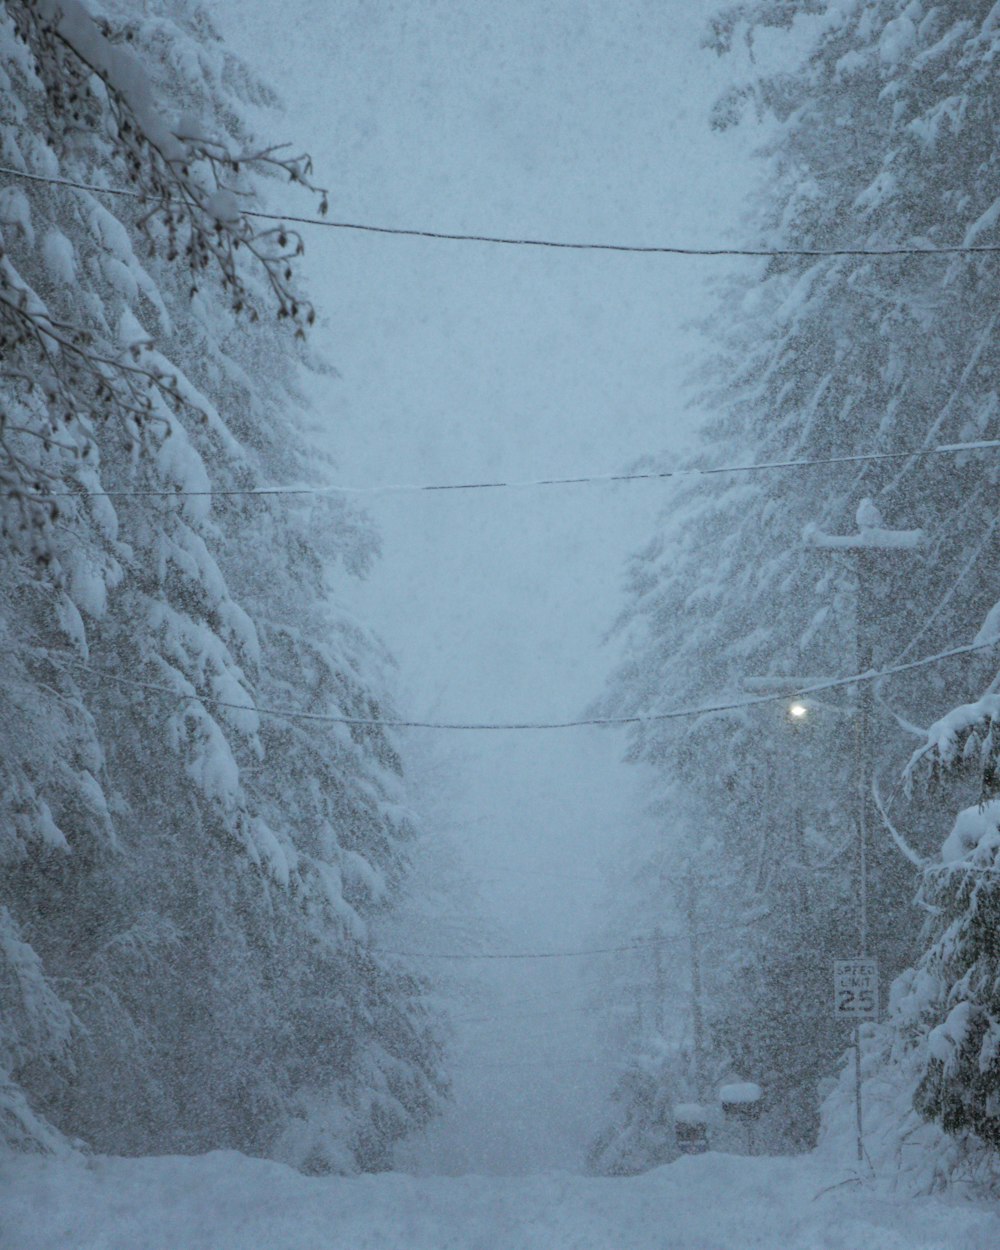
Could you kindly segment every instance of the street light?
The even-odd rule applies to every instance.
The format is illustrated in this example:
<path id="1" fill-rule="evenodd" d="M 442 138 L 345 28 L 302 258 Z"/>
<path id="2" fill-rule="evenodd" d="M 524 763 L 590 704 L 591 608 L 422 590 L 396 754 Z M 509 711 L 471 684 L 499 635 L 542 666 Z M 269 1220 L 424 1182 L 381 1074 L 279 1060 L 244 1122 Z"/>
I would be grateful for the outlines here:
<path id="1" fill-rule="evenodd" d="M 809 713 L 809 709 L 808 705 L 801 701 L 796 700 L 789 704 L 787 711 L 789 718 L 794 722 L 801 722 L 805 720 Z"/>

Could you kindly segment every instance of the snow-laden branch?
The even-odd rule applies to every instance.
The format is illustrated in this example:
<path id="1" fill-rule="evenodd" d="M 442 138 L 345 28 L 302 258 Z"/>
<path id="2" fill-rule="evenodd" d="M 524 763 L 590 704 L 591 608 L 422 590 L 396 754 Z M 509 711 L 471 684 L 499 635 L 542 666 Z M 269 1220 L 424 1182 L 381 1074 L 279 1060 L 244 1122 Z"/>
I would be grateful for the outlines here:
<path id="1" fill-rule="evenodd" d="M 913 753 L 906 767 L 905 774 L 910 777 L 919 764 L 932 754 L 945 767 L 957 763 L 960 754 L 968 758 L 970 734 L 977 729 L 982 731 L 983 742 L 990 735 L 993 723 L 1000 717 L 1000 694 L 986 694 L 976 701 L 958 706 L 936 721 L 927 729 L 925 743 Z"/>
<path id="2" fill-rule="evenodd" d="M 884 827 L 898 850 L 910 863 L 919 868 L 925 868 L 928 862 L 907 843 L 902 834 L 897 830 L 892 821 L 889 812 L 890 803 L 884 803 L 878 787 L 877 780 L 873 776 L 871 791 L 874 804 Z"/>
<path id="3" fill-rule="evenodd" d="M 203 136 L 195 123 L 183 116 L 172 129 L 157 110 L 147 73 L 137 57 L 114 40 L 131 36 L 98 23 L 78 0 L 12 0 L 8 5 L 18 32 L 31 49 L 52 109 L 51 125 L 75 130 L 108 131 L 114 156 L 125 165 L 126 176 L 150 206 L 139 224 L 152 244 L 172 259 L 183 259 L 191 275 L 191 293 L 196 293 L 205 271 L 215 266 L 234 308 L 256 318 L 261 310 L 236 254 L 241 250 L 257 265 L 276 304 L 278 318 L 289 318 L 300 332 L 314 321 L 314 309 L 294 289 L 292 261 L 304 251 L 300 235 L 281 226 L 260 230 L 239 205 L 244 194 L 235 183 L 243 166 L 253 165 L 279 173 L 321 195 L 320 212 L 326 212 L 326 194 L 313 184 L 311 159 L 306 155 L 282 156 L 280 144 L 235 152 L 219 139 Z M 164 239 L 153 230 L 154 223 L 163 231 Z"/>

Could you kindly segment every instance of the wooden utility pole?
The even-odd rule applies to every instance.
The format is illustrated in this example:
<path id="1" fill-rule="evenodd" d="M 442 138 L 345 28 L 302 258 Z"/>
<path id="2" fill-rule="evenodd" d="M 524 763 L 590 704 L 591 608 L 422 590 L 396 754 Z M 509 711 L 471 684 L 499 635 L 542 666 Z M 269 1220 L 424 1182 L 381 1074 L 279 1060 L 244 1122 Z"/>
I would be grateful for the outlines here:
<path id="1" fill-rule="evenodd" d="M 918 549 L 924 542 L 923 530 L 892 530 L 885 528 L 880 512 L 871 499 L 864 499 L 856 511 L 857 533 L 847 535 L 828 535 L 811 526 L 805 533 L 806 545 L 823 550 L 843 552 L 853 557 L 856 583 L 855 636 L 856 670 L 860 676 L 873 671 L 873 628 L 875 617 L 874 602 L 877 556 L 892 552 L 898 555 Z M 868 820 L 871 784 L 870 731 L 874 701 L 874 689 L 870 680 L 858 684 L 855 721 L 855 756 L 854 767 L 858 838 L 857 864 L 858 868 L 857 904 L 860 954 L 866 957 L 868 950 L 867 858 L 868 852 Z"/>
<path id="2" fill-rule="evenodd" d="M 698 927 L 698 892 L 697 881 L 693 870 L 689 869 L 686 880 L 686 908 L 690 947 L 693 1044 L 694 1050 L 694 1081 L 698 1099 L 706 1098 L 706 1073 L 702 1000 L 701 958 L 700 939 Z"/>
<path id="3" fill-rule="evenodd" d="M 654 1026 L 659 1036 L 663 1036 L 665 1029 L 665 1011 L 666 983 L 664 963 L 663 936 L 663 929 L 658 925 L 654 931 L 654 940 L 655 944 L 653 949 L 654 959 Z"/>
<path id="4" fill-rule="evenodd" d="M 862 676 L 873 671 L 873 637 L 876 558 L 881 553 L 893 552 L 900 554 L 917 549 L 924 541 L 923 530 L 886 530 L 879 510 L 872 500 L 866 499 L 859 504 L 856 515 L 857 533 L 848 535 L 828 535 L 811 526 L 804 535 L 807 545 L 821 549 L 844 552 L 854 557 L 856 585 L 855 636 L 857 673 Z M 868 820 L 872 773 L 871 765 L 870 732 L 874 702 L 873 683 L 869 680 L 858 683 L 855 719 L 855 746 L 854 775 L 856 789 L 857 857 L 857 917 L 860 958 L 867 959 L 869 946 L 867 865 L 868 851 Z M 864 1161 L 860 1021 L 854 1023 L 857 1156 L 859 1163 Z M 877 1018 L 878 1006 L 876 1001 L 873 1006 L 873 1018 Z"/>

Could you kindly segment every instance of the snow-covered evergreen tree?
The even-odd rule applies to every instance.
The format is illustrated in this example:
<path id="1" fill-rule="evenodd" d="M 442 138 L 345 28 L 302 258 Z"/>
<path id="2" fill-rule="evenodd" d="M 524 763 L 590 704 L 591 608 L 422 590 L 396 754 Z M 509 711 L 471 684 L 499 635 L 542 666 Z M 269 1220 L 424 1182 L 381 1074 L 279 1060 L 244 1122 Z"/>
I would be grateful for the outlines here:
<path id="1" fill-rule="evenodd" d="M 952 710 L 931 726 L 910 762 L 907 778 L 919 794 L 929 787 L 945 787 L 955 799 L 977 800 L 960 811 L 939 851 L 924 860 L 918 902 L 925 917 L 919 957 L 892 984 L 887 1019 L 866 1031 L 863 1093 L 868 1124 L 867 1149 L 875 1167 L 897 1174 L 910 1191 L 926 1191 L 959 1181 L 996 1192 L 1000 1184 L 1000 1006 L 1000 947 L 998 941 L 1000 818 L 997 797 L 997 746 L 993 729 L 1000 703 L 994 693 Z M 854 1115 L 853 1078 L 844 1073 L 824 1107 L 826 1147 L 836 1149 L 852 1131 L 847 1123 Z"/>
<path id="2" fill-rule="evenodd" d="M 718 919 L 733 912 L 726 875 L 721 872 L 721 844 L 702 832 L 702 820 L 685 807 L 683 790 L 676 788 L 656 808 L 656 822 L 663 834 L 652 842 L 647 833 L 629 838 L 609 884 L 607 941 L 626 945 L 609 963 L 595 1006 L 603 1015 L 606 1050 L 617 1058 L 622 1071 L 612 1090 L 607 1116 L 588 1148 L 587 1168 L 601 1175 L 626 1175 L 644 1171 L 677 1158 L 674 1107 L 710 1102 L 711 1088 L 734 1070 L 730 1055 L 720 1046 L 715 1025 L 723 982 L 719 980 L 748 919 L 734 927 Z M 626 930 L 619 908 L 622 898 L 629 899 Z"/>
<path id="3" fill-rule="evenodd" d="M 966 255 L 777 257 L 725 283 L 709 332 L 716 350 L 702 377 L 698 402 L 708 412 L 703 463 L 810 460 L 872 452 L 899 457 L 694 481 L 676 493 L 656 539 L 632 562 L 623 625 L 632 653 L 613 678 L 604 709 L 649 714 L 706 700 L 748 698 L 757 688 L 747 678 L 831 677 L 929 655 L 973 639 L 995 601 L 997 455 L 920 455 L 935 445 L 997 436 L 995 255 Z M 914 869 L 884 832 L 868 792 L 870 779 L 895 778 L 908 755 L 910 730 L 989 681 L 996 663 L 981 653 L 915 671 L 879 688 L 872 708 L 868 753 L 856 768 L 853 723 L 859 701 L 833 696 L 794 731 L 775 704 L 688 722 L 651 722 L 635 730 L 632 752 L 690 790 L 724 844 L 735 912 L 767 912 L 770 918 L 749 931 L 730 979 L 720 1037 L 768 1092 L 767 1137 L 773 1146 L 803 1145 L 816 1134 L 816 1088 L 846 1041 L 829 1018 L 829 960 L 858 952 L 854 867 L 860 773 L 869 830 L 870 944 L 888 979 L 912 962 L 920 925 Z M 713 24 L 712 43 L 723 53 L 735 39 L 774 40 L 791 27 L 801 62 L 735 88 L 717 107 L 716 124 L 729 125 L 751 104 L 773 121 L 752 241 L 764 247 L 818 249 L 974 245 L 997 240 L 995 54 L 1000 33 L 994 4 L 810 0 L 800 5 L 749 3 L 724 10 Z M 923 529 L 923 548 L 876 559 L 859 587 L 855 557 L 810 546 L 808 533 L 851 534 L 868 499 L 892 529 Z M 939 844 L 946 800 L 924 794 L 894 813 L 920 855 Z"/>
<path id="4" fill-rule="evenodd" d="M 189 1150 L 225 1145 L 282 1156 L 309 1169 L 386 1166 L 393 1141 L 428 1120 L 443 1093 L 436 1036 L 421 981 L 378 954 L 373 934 L 401 897 L 416 831 L 403 799 L 399 752 L 382 729 L 258 714 L 257 705 L 378 721 L 386 705 L 384 662 L 372 637 L 336 607 L 336 578 L 364 572 L 378 545 L 364 517 L 333 501 L 240 494 L 269 482 L 316 482 L 323 466 L 302 397 L 301 370 L 321 367 L 297 341 L 313 314 L 294 282 L 298 235 L 250 216 L 256 175 L 273 173 L 309 186 L 309 161 L 254 142 L 247 108 L 274 100 L 222 46 L 204 8 L 187 0 L 107 5 L 100 13 L 71 0 L 6 0 L 0 15 L 0 163 L 41 180 L 0 174 L 4 574 L 0 621 L 4 645 L 2 746 L 4 841 L 0 856 L 3 1130 L 9 1141 L 51 1146 L 57 1131 L 110 1151 Z M 58 184 L 59 178 L 134 192 L 122 198 Z"/>
<path id="5" fill-rule="evenodd" d="M 996 802 L 962 811 L 941 853 L 941 863 L 927 871 L 922 901 L 937 912 L 936 939 L 918 966 L 917 973 L 930 991 L 913 1024 L 926 1034 L 928 1051 L 924 1071 L 915 1094 L 915 1108 L 951 1133 L 972 1133 L 995 1150 L 1000 1144 L 1000 885 L 995 877 L 1000 865 L 1000 811 Z"/>

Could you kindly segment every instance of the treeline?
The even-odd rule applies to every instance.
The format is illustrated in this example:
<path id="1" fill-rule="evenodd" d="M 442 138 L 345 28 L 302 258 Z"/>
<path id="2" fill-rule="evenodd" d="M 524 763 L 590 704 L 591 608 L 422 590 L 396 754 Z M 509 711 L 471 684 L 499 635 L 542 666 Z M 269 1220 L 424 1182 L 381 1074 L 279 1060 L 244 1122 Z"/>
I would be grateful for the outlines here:
<path id="1" fill-rule="evenodd" d="M 5 0 L 0 9 L 0 164 L 36 179 L 0 173 L 0 998 L 0 1136 L 18 1149 L 61 1149 L 72 1141 L 123 1154 L 234 1147 L 318 1170 L 386 1167 L 394 1141 L 431 1118 L 445 1094 L 438 1023 L 429 1009 L 426 984 L 377 951 L 372 932 L 401 900 L 418 831 L 406 808 L 398 749 L 380 728 L 261 715 L 258 706 L 377 721 L 385 712 L 384 657 L 374 640 L 338 608 L 337 581 L 366 571 L 378 544 L 365 516 L 334 500 L 253 495 L 261 484 L 318 482 L 337 431 L 319 427 L 304 398 L 308 373 L 332 372 L 304 341 L 314 311 L 301 289 L 300 238 L 280 224 L 247 217 L 262 177 L 317 193 L 308 159 L 258 142 L 247 117 L 276 100 L 221 43 L 207 11 L 191 0 L 110 3 L 99 15 L 74 0 Z M 59 185 L 62 179 L 131 192 L 114 196 Z"/>
<path id="2" fill-rule="evenodd" d="M 720 11 L 707 40 L 721 56 L 746 41 L 782 68 L 736 85 L 715 108 L 714 125 L 735 125 L 748 108 L 769 121 L 752 245 L 777 249 L 914 249 L 913 254 L 777 257 L 743 269 L 719 288 L 708 362 L 695 384 L 695 404 L 708 412 L 703 464 L 808 460 L 882 452 L 896 457 L 698 480 L 675 493 L 656 536 L 631 562 L 622 628 L 629 656 L 610 681 L 602 711 L 648 715 L 721 697 L 735 700 L 928 657 L 1000 636 L 998 502 L 1000 455 L 995 449 L 923 456 L 930 447 L 1000 438 L 997 333 L 1000 255 L 986 251 L 921 255 L 922 248 L 1000 245 L 997 59 L 1000 22 L 994 3 L 861 0 L 775 4 L 760 0 Z M 702 1037 L 695 1039 L 688 947 L 672 946 L 658 985 L 651 958 L 620 997 L 616 1035 L 635 1057 L 591 1160 L 598 1170 L 636 1170 L 672 1153 L 670 1098 L 710 1098 L 719 1081 L 739 1075 L 766 1088 L 762 1142 L 776 1152 L 812 1147 L 820 1132 L 820 1111 L 851 1035 L 832 1018 L 831 960 L 859 954 L 858 819 L 867 826 L 868 944 L 891 991 L 884 1024 L 866 1031 L 873 1154 L 899 1168 L 918 1158 L 922 1182 L 989 1157 L 1000 1140 L 1000 976 L 997 807 L 994 735 L 997 650 L 987 645 L 874 683 L 815 697 L 795 724 L 781 702 L 635 728 L 630 754 L 654 769 L 663 839 L 635 847 L 635 883 L 626 896 L 631 924 L 646 937 L 670 914 L 678 933 L 698 936 L 703 963 Z M 852 1132 L 849 1082 L 826 1103 L 827 1124 Z M 653 1000 L 666 984 L 676 1017 L 657 1029 Z M 853 536 L 854 550 L 828 543 L 829 536 Z"/>

